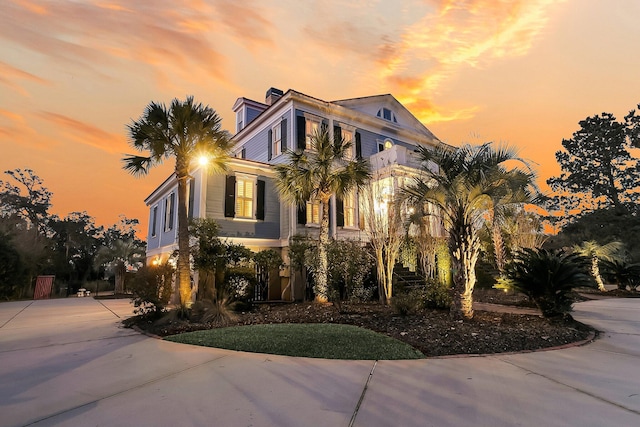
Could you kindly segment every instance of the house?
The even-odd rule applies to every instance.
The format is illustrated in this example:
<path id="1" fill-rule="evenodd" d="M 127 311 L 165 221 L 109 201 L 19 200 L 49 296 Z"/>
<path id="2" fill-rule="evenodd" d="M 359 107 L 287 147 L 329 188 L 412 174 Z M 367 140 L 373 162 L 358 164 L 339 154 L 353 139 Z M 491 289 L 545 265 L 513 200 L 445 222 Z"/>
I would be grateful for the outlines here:
<path id="1" fill-rule="evenodd" d="M 311 201 L 301 208 L 280 202 L 275 185 L 273 165 L 286 161 L 286 150 L 311 149 L 311 135 L 323 125 L 331 132 L 353 142 L 351 156 L 369 159 L 373 176 L 372 186 L 379 202 L 392 195 L 407 179 L 420 173 L 421 165 L 414 153 L 418 146 L 435 146 L 442 143 L 399 102 L 390 94 L 363 97 L 327 102 L 290 89 L 286 92 L 272 88 L 267 91 L 264 103 L 239 97 L 232 107 L 235 114 L 235 147 L 227 175 L 209 175 L 203 167 L 195 169 L 189 188 L 189 216 L 197 218 L 214 218 L 220 226 L 221 236 L 254 250 L 275 249 L 286 259 L 290 237 L 302 234 L 317 235 L 322 210 L 318 204 Z M 144 200 L 150 211 L 147 253 L 148 262 L 163 262 L 177 247 L 177 183 L 172 175 Z M 341 200 L 333 197 L 330 203 L 330 236 L 337 239 L 367 239 L 363 218 L 364 205 L 355 192 Z M 290 300 L 302 298 L 304 290 L 302 281 L 286 269 L 281 269 L 278 274 L 272 274 L 269 283 L 268 300 Z"/>

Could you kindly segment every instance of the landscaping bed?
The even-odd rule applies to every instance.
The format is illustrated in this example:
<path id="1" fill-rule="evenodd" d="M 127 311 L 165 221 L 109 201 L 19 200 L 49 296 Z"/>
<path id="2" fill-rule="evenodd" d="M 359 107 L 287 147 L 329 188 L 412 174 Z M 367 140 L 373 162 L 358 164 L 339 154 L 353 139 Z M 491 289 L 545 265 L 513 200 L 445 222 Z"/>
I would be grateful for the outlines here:
<path id="1" fill-rule="evenodd" d="M 422 310 L 406 316 L 399 316 L 388 306 L 383 306 L 377 303 L 357 304 L 343 304 L 341 313 L 331 304 L 297 303 L 261 304 L 251 311 L 240 313 L 226 326 L 292 323 L 330 323 L 354 325 L 387 335 L 409 344 L 427 356 L 441 356 L 463 354 L 481 354 L 526 351 L 558 346 L 587 339 L 594 331 L 589 327 L 573 320 L 550 322 L 541 316 L 481 311 L 476 311 L 473 321 L 453 321 L 447 310 Z M 129 319 L 124 323 L 129 326 L 135 325 L 150 333 L 162 336 L 172 335 L 184 332 L 221 327 L 217 325 L 190 322 L 175 318 L 161 322 L 151 322 L 139 317 Z"/>

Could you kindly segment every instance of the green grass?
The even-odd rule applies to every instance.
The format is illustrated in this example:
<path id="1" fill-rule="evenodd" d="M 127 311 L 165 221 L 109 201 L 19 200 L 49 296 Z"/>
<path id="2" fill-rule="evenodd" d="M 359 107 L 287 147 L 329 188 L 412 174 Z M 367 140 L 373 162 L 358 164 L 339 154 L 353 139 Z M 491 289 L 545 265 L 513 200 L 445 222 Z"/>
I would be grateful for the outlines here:
<path id="1" fill-rule="evenodd" d="M 425 357 L 422 353 L 405 343 L 378 333 L 351 325 L 331 324 L 267 324 L 232 327 L 198 331 L 165 337 L 165 339 L 174 342 L 240 351 L 315 358 L 362 360 L 383 360 L 416 359 Z"/>

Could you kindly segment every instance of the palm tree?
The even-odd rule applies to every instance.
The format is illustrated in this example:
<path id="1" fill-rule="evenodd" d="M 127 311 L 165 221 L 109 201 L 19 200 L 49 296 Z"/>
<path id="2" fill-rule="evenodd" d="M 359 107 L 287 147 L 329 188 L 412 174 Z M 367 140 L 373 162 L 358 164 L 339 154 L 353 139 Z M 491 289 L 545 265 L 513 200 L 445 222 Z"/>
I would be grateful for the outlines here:
<path id="1" fill-rule="evenodd" d="M 452 257 L 453 281 L 453 300 L 451 311 L 453 316 L 468 319 L 473 318 L 472 293 L 476 282 L 475 267 L 480 249 L 478 230 L 484 220 L 484 216 L 490 209 L 509 204 L 520 203 L 532 199 L 531 187 L 523 184 L 528 180 L 530 184 L 534 179 L 534 174 L 514 167 L 508 170 L 504 163 L 508 161 L 521 161 L 514 150 L 507 147 L 493 148 L 489 142 L 478 146 L 466 145 L 456 149 L 440 145 L 434 149 L 420 148 L 419 153 L 423 166 L 423 176 L 404 189 L 404 196 L 419 207 L 425 203 L 431 203 L 438 208 L 448 234 L 449 249 Z"/>
<path id="2" fill-rule="evenodd" d="M 343 197 L 353 190 L 362 188 L 370 179 L 370 175 L 368 162 L 361 158 L 353 160 L 345 159 L 346 154 L 351 151 L 352 143 L 337 135 L 331 136 L 327 128 L 323 127 L 311 136 L 311 149 L 286 152 L 289 162 L 275 166 L 276 174 L 276 185 L 282 199 L 286 202 L 292 203 L 298 206 L 303 206 L 309 201 L 316 201 L 321 204 L 322 212 L 318 244 L 318 254 L 319 266 L 314 277 L 316 285 L 316 302 L 328 302 L 328 269 L 327 246 L 329 238 L 329 201 L 332 195 Z"/>
<path id="3" fill-rule="evenodd" d="M 147 156 L 129 155 L 124 158 L 124 169 L 136 176 L 148 174 L 150 168 L 162 163 L 166 159 L 173 157 L 175 161 L 175 175 L 178 185 L 178 259 L 177 263 L 178 277 L 176 288 L 179 293 L 181 306 L 185 306 L 191 297 L 189 254 L 189 246 L 187 186 L 194 160 L 203 156 L 208 159 L 208 169 L 210 173 L 226 171 L 226 165 L 232 145 L 226 131 L 221 130 L 221 119 L 213 108 L 194 102 L 193 96 L 188 96 L 185 101 L 174 99 L 168 109 L 162 104 L 151 102 L 139 120 L 131 123 L 128 127 L 131 145 L 139 151 L 149 151 Z"/>
<path id="4" fill-rule="evenodd" d="M 610 261 L 616 258 L 616 254 L 622 249 L 622 243 L 616 241 L 601 245 L 592 239 L 591 241 L 586 241 L 581 245 L 575 245 L 573 249 L 577 253 L 590 259 L 591 263 L 590 271 L 598 286 L 598 289 L 602 292 L 606 292 L 603 280 L 600 273 L 599 265 L 599 261 L 602 260 Z"/>

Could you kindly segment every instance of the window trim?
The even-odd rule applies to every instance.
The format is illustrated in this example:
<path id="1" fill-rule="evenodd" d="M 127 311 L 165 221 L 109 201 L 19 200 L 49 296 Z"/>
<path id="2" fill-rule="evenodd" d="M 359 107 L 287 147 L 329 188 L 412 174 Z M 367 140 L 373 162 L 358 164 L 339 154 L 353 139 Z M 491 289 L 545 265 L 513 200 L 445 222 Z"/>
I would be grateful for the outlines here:
<path id="1" fill-rule="evenodd" d="M 272 147 L 272 158 L 279 157 L 282 153 L 282 121 L 279 121 L 271 127 L 272 135 L 272 139 L 271 143 Z M 279 135 L 279 139 L 276 139 L 276 135 Z"/>

